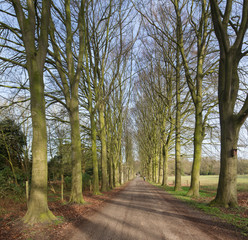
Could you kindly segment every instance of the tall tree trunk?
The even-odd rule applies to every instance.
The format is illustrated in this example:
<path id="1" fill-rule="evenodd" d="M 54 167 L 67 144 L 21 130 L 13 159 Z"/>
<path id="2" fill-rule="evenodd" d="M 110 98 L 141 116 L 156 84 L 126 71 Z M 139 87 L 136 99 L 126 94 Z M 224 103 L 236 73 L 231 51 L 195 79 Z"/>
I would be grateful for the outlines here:
<path id="1" fill-rule="evenodd" d="M 119 185 L 119 156 L 117 155 L 115 156 L 114 165 L 114 177 L 115 175 L 114 182 L 114 187 L 120 186 Z"/>
<path id="2" fill-rule="evenodd" d="M 153 156 L 152 161 L 153 159 L 152 164 L 153 162 L 152 167 L 152 181 L 155 182 L 155 172 L 156 160 L 153 152 Z"/>
<path id="3" fill-rule="evenodd" d="M 203 131 L 202 116 L 201 107 L 199 108 L 196 107 L 196 113 L 194 137 L 194 157 L 191 175 L 191 183 L 190 188 L 187 194 L 189 196 L 193 196 L 198 197 L 199 195 L 199 187 L 200 167 L 201 162 L 202 146 L 202 142 L 203 138 L 202 131 Z"/>
<path id="4" fill-rule="evenodd" d="M 163 171 L 162 172 L 163 163 L 162 165 L 163 161 L 163 144 L 161 139 L 160 141 L 159 156 L 159 164 L 158 171 L 159 169 L 158 182 L 160 184 L 162 184 L 162 177 Z"/>
<path id="5" fill-rule="evenodd" d="M 217 192 L 216 199 L 211 203 L 226 207 L 232 207 L 237 205 L 237 191 L 236 187 L 237 167 L 237 144 L 240 128 L 248 116 L 248 95 L 238 113 L 234 112 L 235 105 L 238 97 L 239 85 L 238 65 L 241 59 L 247 55 L 247 52 L 242 52 L 244 49 L 245 37 L 247 33 L 248 25 L 248 1 L 245 0 L 241 2 L 239 6 L 241 9 L 237 16 L 238 19 L 240 19 L 238 29 L 230 38 L 228 25 L 232 20 L 233 13 L 232 13 L 234 1 L 227 1 L 224 10 L 224 17 L 221 13 L 218 2 L 215 0 L 210 0 L 212 20 L 213 20 L 214 30 L 219 43 L 220 51 L 218 86 L 218 91 L 219 107 L 221 131 L 221 167 Z"/>
<path id="6" fill-rule="evenodd" d="M 104 192 L 108 190 L 108 182 L 107 163 L 107 154 L 106 135 L 106 131 L 104 113 L 104 105 L 102 102 L 99 107 L 99 116 L 100 132 L 101 146 L 101 150 L 102 174 L 102 185 L 101 190 Z"/>
<path id="7" fill-rule="evenodd" d="M 162 186 L 167 186 L 168 182 L 168 164 L 169 150 L 167 145 L 165 144 L 164 143 L 163 150 L 163 177 Z"/>
<path id="8" fill-rule="evenodd" d="M 121 186 L 124 182 L 123 175 L 123 169 L 122 158 L 122 154 L 120 150 L 120 152 L 119 159 L 120 157 L 119 166 L 119 183 Z"/>
<path id="9" fill-rule="evenodd" d="M 32 151 L 32 172 L 31 187 L 30 196 L 28 204 L 28 210 L 26 214 L 23 219 L 25 223 L 33 224 L 40 222 L 47 222 L 57 219 L 48 208 L 47 199 L 47 180 L 48 176 L 47 165 L 47 132 L 46 128 L 45 107 L 44 94 L 43 73 L 37 69 L 37 63 L 33 60 L 29 69 L 29 78 L 32 79 L 30 83 L 31 99 L 31 113 L 33 130 Z"/>
<path id="10" fill-rule="evenodd" d="M 155 164 L 156 162 L 155 167 L 155 183 L 158 183 L 159 181 L 159 152 L 157 147 L 156 146 L 155 155 Z"/>
<path id="11" fill-rule="evenodd" d="M 118 103 L 117 107 L 119 112 L 119 120 L 117 126 L 118 124 L 118 130 L 117 134 L 118 134 L 117 140 L 118 152 L 117 150 L 118 155 L 118 159 L 119 175 L 119 184 L 121 185 L 123 181 L 122 178 L 123 178 L 122 165 L 123 164 L 122 159 L 122 142 L 123 124 L 123 111 L 122 107 L 123 101 L 123 97 L 122 86 L 121 79 L 119 79 L 119 96 Z"/>
<path id="12" fill-rule="evenodd" d="M 117 185 L 117 165 L 116 160 L 113 159 L 113 186 L 116 187 Z"/>
<path id="13" fill-rule="evenodd" d="M 153 177 L 152 173 L 152 169 L 153 163 L 152 158 L 150 155 L 148 162 L 148 174 L 149 174 L 148 178 L 151 182 L 152 181 L 152 177 Z"/>
<path id="14" fill-rule="evenodd" d="M 47 167 L 47 136 L 45 112 L 44 84 L 43 75 L 44 65 L 48 47 L 48 29 L 49 25 L 51 1 L 43 1 L 40 19 L 40 26 L 36 27 L 35 25 L 37 20 L 35 14 L 37 9 L 33 1 L 27 1 L 28 6 L 25 10 L 25 15 L 21 1 L 13 0 L 12 3 L 14 7 L 20 28 L 25 49 L 27 62 L 26 64 L 29 76 L 31 100 L 31 113 L 33 133 L 32 146 L 32 170 L 31 189 L 27 212 L 23 219 L 24 222 L 31 224 L 39 222 L 49 222 L 56 219 L 56 218 L 48 208 L 47 199 L 47 180 L 48 176 Z M 39 36 L 36 36 L 36 31 L 37 27 L 39 32 Z"/>
<path id="15" fill-rule="evenodd" d="M 98 164 L 97 153 L 96 136 L 97 138 L 96 124 L 94 116 L 94 114 L 91 110 L 90 114 L 91 128 L 92 150 L 92 154 L 93 170 L 93 194 L 97 195 L 97 194 L 101 193 L 99 191 L 99 181 Z"/>
<path id="16" fill-rule="evenodd" d="M 73 52 L 74 38 L 74 34 L 72 29 L 71 10 L 71 0 L 65 0 L 63 3 L 65 12 L 58 12 L 60 16 L 64 15 L 60 23 L 54 24 L 51 18 L 50 27 L 50 37 L 54 52 L 52 53 L 56 67 L 60 77 L 61 84 L 58 82 L 56 74 L 52 74 L 52 76 L 64 95 L 67 110 L 69 114 L 71 129 L 71 150 L 72 172 L 72 185 L 71 189 L 70 202 L 77 203 L 82 203 L 84 202 L 82 194 L 82 154 L 80 134 L 79 113 L 78 90 L 84 53 L 85 55 L 85 18 L 84 14 L 85 6 L 84 0 L 81 0 L 80 12 L 77 20 L 79 31 L 79 50 L 78 55 Z M 61 50 L 61 46 L 58 42 L 58 36 L 55 37 L 60 30 L 55 28 L 61 25 L 64 25 L 66 30 L 65 41 L 65 55 Z M 62 66 L 63 58 L 66 57 L 67 62 L 68 63 Z M 59 9 L 54 10 L 59 11 Z"/>
<path id="17" fill-rule="evenodd" d="M 113 178 L 114 180 L 113 173 L 113 164 L 112 155 L 111 157 L 110 155 L 108 164 L 109 166 L 109 188 L 112 189 L 114 188 Z"/>
<path id="18" fill-rule="evenodd" d="M 112 154 L 113 154 L 112 148 L 113 148 L 110 130 L 111 128 L 111 110 L 109 105 L 106 112 L 106 125 L 107 143 L 107 161 L 109 181 L 109 188 L 112 189 L 113 189 L 113 158 Z"/>
<path id="19" fill-rule="evenodd" d="M 202 94 L 202 83 L 204 74 L 203 69 L 203 64 L 207 53 L 206 48 L 208 44 L 207 38 L 210 31 L 208 29 L 208 9 L 207 4 L 205 0 L 202 1 L 201 6 L 201 13 L 199 16 L 200 18 L 198 22 L 199 26 L 194 27 L 197 43 L 197 70 L 195 79 L 192 78 L 188 60 L 186 54 L 184 46 L 183 27 L 181 19 L 181 12 L 182 10 L 179 6 L 179 0 L 175 0 L 174 5 L 177 16 L 177 38 L 184 68 L 187 82 L 195 108 L 195 121 L 194 144 L 194 159 L 191 176 L 191 185 L 188 193 L 186 194 L 189 196 L 199 196 L 199 182 L 200 168 L 202 147 L 202 143 L 204 135 L 204 125 L 207 121 L 203 121 Z M 206 119 L 209 113 L 205 115 L 205 119 Z M 192 17 L 193 15 L 189 16 Z"/>
<path id="20" fill-rule="evenodd" d="M 176 118 L 176 135 L 175 152 L 175 186 L 174 190 L 177 191 L 179 191 L 181 188 L 181 144 L 180 137 L 181 139 L 180 132 L 180 118 L 178 115 Z M 176 111 L 178 112 L 178 110 Z M 180 113 L 176 113 L 178 114 Z"/>
<path id="21" fill-rule="evenodd" d="M 176 61 L 176 117 L 175 132 L 176 136 L 175 143 L 175 186 L 174 190 L 178 192 L 181 188 L 181 133 L 180 135 L 181 129 L 181 98 L 180 94 L 181 90 L 180 83 L 180 58 L 179 60 L 180 50 L 177 44 Z M 179 42 L 179 30 L 177 26 L 177 39 Z"/>
<path id="22" fill-rule="evenodd" d="M 237 198 L 237 180 L 236 182 L 237 176 L 237 144 L 239 133 L 240 128 L 235 121 L 232 115 L 226 112 L 227 108 L 222 106 L 220 107 L 221 125 L 221 166 L 218 187 L 217 194 L 214 203 L 221 206 L 228 207 L 235 207 L 238 205 Z"/>
<path id="23" fill-rule="evenodd" d="M 154 142 L 153 147 L 153 165 L 154 163 L 153 168 L 153 182 L 157 183 L 158 181 L 158 160 L 157 145 L 157 127 L 155 123 L 155 125 L 153 135 Z"/>
<path id="24" fill-rule="evenodd" d="M 80 130 L 79 117 L 78 100 L 77 96 L 71 99 L 70 104 L 70 109 L 72 109 L 70 112 L 71 135 L 71 145 L 72 173 L 72 185 L 70 198 L 70 202 L 75 203 L 84 203 L 82 192 L 82 156 L 81 145 Z"/>
<path id="25" fill-rule="evenodd" d="M 234 207 L 238 206 L 237 197 L 237 145 L 240 128 L 243 122 L 246 118 L 246 114 L 234 114 L 233 111 L 235 103 L 236 98 L 234 97 L 237 93 L 234 92 L 228 96 L 228 94 L 223 94 L 223 85 L 219 82 L 219 108 L 221 131 L 221 166 L 218 186 L 216 198 L 212 201 L 211 205 L 217 205 L 227 207 Z M 225 78 L 225 82 L 231 81 L 232 78 L 232 81 L 237 83 L 239 78 L 237 70 L 238 66 L 236 54 L 235 52 L 230 51 L 220 62 L 219 70 L 220 78 Z M 237 89 L 237 86 L 233 86 L 233 89 Z M 239 116 L 244 120 L 240 121 Z"/>

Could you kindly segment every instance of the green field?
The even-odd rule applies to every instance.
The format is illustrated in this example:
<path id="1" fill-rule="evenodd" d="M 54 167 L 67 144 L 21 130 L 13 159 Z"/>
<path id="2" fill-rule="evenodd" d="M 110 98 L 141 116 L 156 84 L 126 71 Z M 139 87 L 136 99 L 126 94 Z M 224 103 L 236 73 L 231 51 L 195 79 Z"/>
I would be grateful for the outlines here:
<path id="1" fill-rule="evenodd" d="M 201 176 L 200 177 L 200 185 L 203 186 L 216 186 L 217 188 L 219 176 L 217 175 L 203 175 Z M 248 185 L 248 175 L 238 175 L 237 182 L 239 186 Z M 190 185 L 191 177 L 189 176 L 182 176 L 181 182 L 182 180 L 182 186 L 188 186 Z M 168 179 L 168 184 L 170 185 L 174 185 L 174 181 L 175 177 L 173 176 L 169 176 Z"/>
<path id="2" fill-rule="evenodd" d="M 244 236 L 248 237 L 248 218 L 247 211 L 248 207 L 247 202 L 246 203 L 247 197 L 243 194 L 247 194 L 248 190 L 248 175 L 239 175 L 237 179 L 237 186 L 238 194 L 242 195 L 246 202 L 242 201 L 239 202 L 239 207 L 228 209 L 219 207 L 215 207 L 209 206 L 210 201 L 215 198 L 218 182 L 219 175 L 205 175 L 200 177 L 200 189 L 199 193 L 200 195 L 198 198 L 194 197 L 188 197 L 187 193 L 189 189 L 190 181 L 191 176 L 182 176 L 182 189 L 176 193 L 174 190 L 174 176 L 168 177 L 168 182 L 169 186 L 162 187 L 160 184 L 154 184 L 163 189 L 169 193 L 182 200 L 197 208 L 198 208 L 207 213 L 215 216 L 227 222 L 232 224 L 237 227 L 237 231 L 240 231 Z"/>

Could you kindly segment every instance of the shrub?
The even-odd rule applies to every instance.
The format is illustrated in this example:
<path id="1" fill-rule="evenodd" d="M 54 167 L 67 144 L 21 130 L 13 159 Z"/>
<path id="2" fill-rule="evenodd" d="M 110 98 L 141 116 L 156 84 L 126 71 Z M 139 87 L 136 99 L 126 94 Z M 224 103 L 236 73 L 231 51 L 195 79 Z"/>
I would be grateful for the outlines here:
<path id="1" fill-rule="evenodd" d="M 16 175 L 18 183 L 18 185 L 16 185 L 13 177 L 13 174 L 10 168 L 8 167 L 6 167 L 0 171 L 0 197 L 4 198 L 6 197 L 10 197 L 14 199 L 19 200 L 24 196 L 25 190 L 25 175 L 20 169 L 16 169 Z"/>
<path id="2" fill-rule="evenodd" d="M 87 173 L 83 173 L 82 175 L 83 187 L 84 192 L 86 190 L 90 190 L 90 185 L 92 181 L 92 176 Z"/>
<path id="3" fill-rule="evenodd" d="M 70 176 L 65 176 L 64 178 L 65 186 L 67 189 L 70 188 L 72 180 L 72 177 Z"/>

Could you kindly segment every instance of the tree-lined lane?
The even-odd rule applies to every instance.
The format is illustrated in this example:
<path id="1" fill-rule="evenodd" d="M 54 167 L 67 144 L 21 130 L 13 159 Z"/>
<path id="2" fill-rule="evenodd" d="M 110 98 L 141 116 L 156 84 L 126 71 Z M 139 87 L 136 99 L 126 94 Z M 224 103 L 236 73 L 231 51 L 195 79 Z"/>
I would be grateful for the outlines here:
<path id="1" fill-rule="evenodd" d="M 108 203 L 101 211 L 92 216 L 87 217 L 75 233 L 72 240 L 83 239 L 90 239 L 94 240 L 99 239 L 120 239 L 124 240 L 137 239 L 147 239 L 151 240 L 160 239 L 202 239 L 206 240 L 219 239 L 242 239 L 229 224 L 221 223 L 215 219 L 196 210 L 192 209 L 186 204 L 178 200 L 161 190 L 153 186 L 139 178 L 136 178 L 115 198 Z"/>

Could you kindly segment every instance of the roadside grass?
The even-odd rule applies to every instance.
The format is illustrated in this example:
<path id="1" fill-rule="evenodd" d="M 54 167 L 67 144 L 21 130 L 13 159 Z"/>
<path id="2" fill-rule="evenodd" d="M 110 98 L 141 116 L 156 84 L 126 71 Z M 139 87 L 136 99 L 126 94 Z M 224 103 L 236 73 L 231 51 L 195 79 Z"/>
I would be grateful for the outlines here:
<path id="1" fill-rule="evenodd" d="M 186 202 L 192 206 L 205 212 L 205 213 L 213 215 L 239 228 L 244 236 L 248 236 L 248 205 L 235 208 L 225 209 L 227 208 L 213 207 L 209 206 L 210 201 L 215 198 L 217 188 L 218 180 L 218 176 L 201 176 L 200 179 L 200 193 L 199 191 L 200 196 L 198 198 L 185 196 L 188 192 L 190 180 L 190 176 L 182 176 L 182 187 L 181 191 L 174 192 L 174 187 L 173 176 L 169 178 L 169 186 L 163 187 L 159 184 L 151 183 L 158 187 L 163 189 L 170 194 L 174 195 L 177 198 L 182 200 Z M 247 193 L 248 187 L 248 175 L 238 176 L 237 183 L 238 193 Z"/>
<path id="2" fill-rule="evenodd" d="M 200 184 L 201 186 L 205 186 L 218 185 L 218 181 L 219 177 L 218 175 L 201 175 L 200 178 Z M 239 184 L 243 184 L 241 183 L 248 184 L 248 175 L 238 175 L 237 182 Z M 190 185 L 191 177 L 192 176 L 182 176 L 181 181 L 183 186 L 188 186 Z M 168 179 L 168 184 L 174 184 L 174 181 L 175 177 L 173 176 L 169 176 Z"/>

